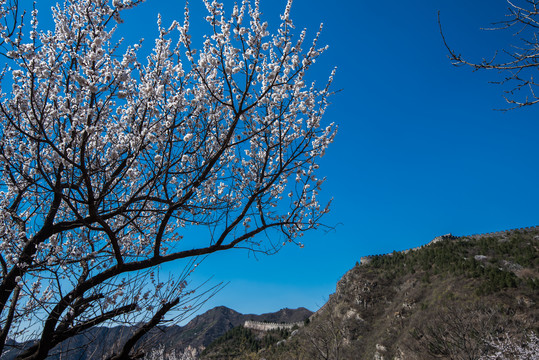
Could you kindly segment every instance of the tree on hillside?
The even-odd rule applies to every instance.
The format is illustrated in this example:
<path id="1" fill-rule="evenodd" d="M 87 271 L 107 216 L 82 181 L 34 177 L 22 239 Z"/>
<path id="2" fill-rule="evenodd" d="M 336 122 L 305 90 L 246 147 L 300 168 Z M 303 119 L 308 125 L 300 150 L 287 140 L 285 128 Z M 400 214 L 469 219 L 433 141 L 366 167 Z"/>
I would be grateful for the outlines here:
<path id="1" fill-rule="evenodd" d="M 136 332 L 109 358 L 128 359 L 137 357 L 136 346 L 139 339 L 162 320 L 167 311 L 190 306 L 185 280 L 202 256 L 239 247 L 273 254 L 285 242 L 297 243 L 305 231 L 318 228 L 328 207 L 318 203 L 318 193 L 324 180 L 317 177 L 318 161 L 335 137 L 335 126 L 321 123 L 328 101 L 333 73 L 321 88 L 307 82 L 307 72 L 325 48 L 316 45 L 320 31 L 308 45 L 305 30 L 293 38 L 289 0 L 276 32 L 270 34 L 268 24 L 262 21 L 258 1 L 235 5 L 230 16 L 226 16 L 222 4 L 203 0 L 208 12 L 209 33 L 199 49 L 194 48 L 189 34 L 190 14 L 186 7 L 184 21 L 165 26 L 158 18 L 159 34 L 149 55 L 141 60 L 142 44 L 125 45 L 118 36 L 122 11 L 138 5 L 143 0 L 68 0 L 52 9 L 54 29 L 40 30 L 36 9 L 23 16 L 16 0 L 0 0 L 2 61 L 0 111 L 0 354 L 7 352 L 14 340 L 35 340 L 19 355 L 19 359 L 43 359 L 58 345 L 97 325 L 137 321 Z M 172 262 L 184 273 L 164 282 L 158 275 L 159 265 Z"/>
<path id="2" fill-rule="evenodd" d="M 511 337 L 507 334 L 503 334 L 498 338 L 491 338 L 488 342 L 489 346 L 493 349 L 492 354 L 483 356 L 478 360 L 522 360 L 535 359 L 539 358 L 539 339 L 536 334 L 532 332 L 526 336 L 528 337 L 523 341 L 519 341 Z"/>
<path id="3" fill-rule="evenodd" d="M 509 88 L 505 92 L 504 98 L 514 108 L 532 105 L 539 102 L 539 95 L 537 91 L 539 84 L 534 76 L 539 68 L 539 0 L 531 0 L 511 1 L 507 0 L 508 12 L 505 19 L 496 23 L 488 30 L 505 31 L 512 31 L 516 42 L 508 49 L 499 49 L 495 54 L 491 54 L 489 58 L 483 58 L 479 63 L 470 60 L 458 53 L 448 45 L 440 24 L 440 29 L 444 43 L 449 52 L 449 56 L 454 65 L 462 65 L 469 66 L 476 70 L 495 70 L 504 74 L 499 84 L 508 84 Z M 525 92 L 523 96 L 520 91 Z"/>
<path id="4" fill-rule="evenodd" d="M 430 319 L 411 333 L 415 340 L 409 346 L 414 353 L 424 357 L 441 358 L 460 360 L 477 360 L 487 351 L 486 340 L 506 325 L 494 310 L 480 303 L 460 305 L 450 303 L 441 307 L 434 317 L 431 313 Z"/>

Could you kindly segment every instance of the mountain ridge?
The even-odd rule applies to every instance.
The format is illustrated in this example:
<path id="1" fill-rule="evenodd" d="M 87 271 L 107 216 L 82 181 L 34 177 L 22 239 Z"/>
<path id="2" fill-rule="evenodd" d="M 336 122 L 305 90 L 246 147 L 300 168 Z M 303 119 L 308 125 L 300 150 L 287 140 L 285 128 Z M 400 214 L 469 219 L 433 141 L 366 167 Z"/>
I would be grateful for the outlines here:
<path id="1" fill-rule="evenodd" d="M 437 237 L 421 247 L 380 255 L 369 256 L 367 261 L 359 262 L 342 276 L 326 303 L 315 313 L 304 308 L 286 309 L 264 314 L 243 314 L 224 306 L 218 306 L 193 318 L 184 326 L 159 327 L 152 332 L 143 346 L 150 351 L 158 347 L 162 354 L 182 354 L 181 360 L 202 359 L 314 360 L 320 359 L 406 360 L 447 359 L 479 359 L 493 349 L 491 341 L 505 337 L 523 344 L 539 331 L 539 226 L 458 237 L 449 234 Z M 61 357 L 68 360 L 98 358 L 103 355 L 96 352 L 94 344 L 112 348 L 134 329 L 126 326 L 109 329 L 92 329 L 95 342 L 83 351 L 78 348 L 77 338 L 60 351 L 70 350 L 70 355 Z M 279 323 L 304 322 L 305 326 L 267 331 L 243 328 L 246 320 Z"/>
<path id="2" fill-rule="evenodd" d="M 248 320 L 272 322 L 293 322 L 302 321 L 314 313 L 303 307 L 295 309 L 284 308 L 275 312 L 260 314 L 242 314 L 225 306 L 217 306 L 191 319 L 186 325 L 160 326 L 152 330 L 145 338 L 139 346 L 148 349 L 162 347 L 165 352 L 174 351 L 180 353 L 189 347 L 197 349 L 201 349 L 208 345 L 222 335 L 235 327 L 242 325 Z M 102 358 L 113 349 L 118 346 L 134 331 L 135 327 L 131 326 L 116 326 L 112 327 L 97 327 L 74 337 L 69 341 L 51 351 L 50 359 L 75 360 L 86 360 Z M 10 343 L 12 350 L 2 354 L 1 360 L 13 360 L 19 352 L 16 347 L 24 347 L 24 344 Z M 82 346 L 83 342 L 89 338 L 93 340 L 87 346 Z"/>
<path id="3" fill-rule="evenodd" d="M 539 342 L 526 345 L 528 341 L 538 341 L 539 325 L 539 228 L 533 227 L 485 234 L 457 237 L 450 235 L 440 237 L 412 251 L 408 250 L 370 257 L 370 262 L 359 264 L 347 271 L 337 283 L 335 293 L 331 294 L 327 303 L 311 316 L 307 325 L 298 329 L 286 338 L 255 352 L 248 348 L 229 357 L 228 349 L 235 349 L 229 344 L 242 344 L 233 338 L 220 345 L 222 350 L 212 348 L 211 359 L 249 359 L 282 360 L 344 359 L 381 360 L 482 359 L 494 351 L 496 342 L 509 338 L 516 347 L 539 349 Z M 236 332 L 246 340 L 250 335 Z M 525 355 L 514 359 L 531 359 Z"/>

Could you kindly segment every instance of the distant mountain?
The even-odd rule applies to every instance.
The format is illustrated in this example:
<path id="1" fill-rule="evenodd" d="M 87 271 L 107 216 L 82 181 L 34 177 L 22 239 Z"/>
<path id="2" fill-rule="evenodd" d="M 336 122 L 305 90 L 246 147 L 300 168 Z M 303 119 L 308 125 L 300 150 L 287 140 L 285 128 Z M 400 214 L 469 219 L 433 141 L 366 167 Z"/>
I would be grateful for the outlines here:
<path id="1" fill-rule="evenodd" d="M 275 335 L 273 344 L 264 340 L 263 335 L 248 329 L 235 330 L 226 334 L 208 347 L 211 351 L 204 359 L 314 360 L 319 359 L 403 360 L 458 359 L 479 360 L 501 348 L 511 348 L 503 344 L 510 341 L 514 352 L 520 347 L 522 355 L 511 354 L 495 359 L 539 360 L 539 232 L 536 228 L 465 237 L 443 236 L 420 248 L 383 255 L 362 258 L 362 265 L 358 264 L 344 275 L 326 304 L 310 318 L 307 325 L 291 332 L 284 341 Z M 262 342 L 266 348 L 259 350 Z"/>
<path id="2" fill-rule="evenodd" d="M 251 314 L 244 315 L 233 310 L 223 306 L 219 306 L 208 311 L 196 317 L 192 320 L 184 327 L 170 332 L 166 337 L 174 337 L 174 343 L 183 347 L 190 345 L 194 347 L 206 346 L 219 337 L 236 326 L 243 325 L 247 320 L 251 320 L 263 322 L 275 322 L 279 323 L 283 322 L 288 323 L 302 321 L 314 314 L 309 310 L 303 307 L 296 309 L 282 309 L 276 312 L 259 315 Z"/>
<path id="3" fill-rule="evenodd" d="M 276 312 L 258 315 L 254 314 L 242 314 L 224 306 L 219 306 L 197 316 L 184 326 L 159 327 L 148 334 L 146 339 L 141 340 L 145 347 L 153 348 L 162 347 L 166 353 L 173 351 L 180 353 L 189 346 L 196 349 L 200 349 L 206 346 L 233 328 L 243 324 L 248 320 L 267 322 L 293 322 L 302 321 L 314 313 L 305 308 L 291 309 L 282 309 Z M 49 359 L 76 360 L 89 360 L 100 359 L 109 353 L 116 346 L 123 344 L 128 335 L 134 331 L 135 327 L 123 326 L 109 328 L 99 327 L 93 328 L 83 334 L 74 337 L 52 351 Z M 19 351 L 13 348 L 2 356 L 0 360 L 11 360 L 15 358 Z M 25 346 L 11 342 L 10 345 Z M 87 339 L 91 339 L 89 345 Z"/>

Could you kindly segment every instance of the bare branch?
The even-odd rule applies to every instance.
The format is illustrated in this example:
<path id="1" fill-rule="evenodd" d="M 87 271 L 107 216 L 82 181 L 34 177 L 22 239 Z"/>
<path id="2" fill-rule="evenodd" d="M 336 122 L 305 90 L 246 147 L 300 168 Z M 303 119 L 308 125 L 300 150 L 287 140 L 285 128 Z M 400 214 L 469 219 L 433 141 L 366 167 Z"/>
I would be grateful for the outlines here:
<path id="1" fill-rule="evenodd" d="M 491 31 L 499 31 L 512 30 L 515 40 L 510 49 L 498 49 L 490 59 L 483 59 L 478 62 L 469 60 L 456 52 L 448 43 L 441 24 L 440 13 L 438 13 L 438 22 L 443 42 L 449 54 L 449 58 L 456 67 L 462 65 L 472 67 L 475 71 L 482 70 L 496 70 L 504 75 L 502 81 L 492 81 L 500 85 L 512 84 L 504 93 L 505 101 L 513 106 L 509 109 L 533 105 L 539 102 L 535 89 L 538 85 L 535 81 L 534 74 L 539 65 L 539 39 L 538 35 L 539 23 L 539 0 L 528 0 L 523 7 L 514 2 L 508 1 L 508 10 L 507 19 L 495 23 L 493 27 L 484 29 Z M 529 95 L 520 96 L 522 89 Z"/>

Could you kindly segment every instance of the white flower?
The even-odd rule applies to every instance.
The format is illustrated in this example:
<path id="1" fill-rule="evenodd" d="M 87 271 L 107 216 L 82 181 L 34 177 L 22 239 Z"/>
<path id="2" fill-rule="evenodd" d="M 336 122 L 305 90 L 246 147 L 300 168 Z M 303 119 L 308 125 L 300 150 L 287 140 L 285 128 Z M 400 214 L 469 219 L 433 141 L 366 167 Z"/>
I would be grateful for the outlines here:
<path id="1" fill-rule="evenodd" d="M 183 141 L 186 142 L 192 139 L 194 135 L 192 133 L 188 133 L 184 136 Z"/>

